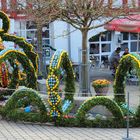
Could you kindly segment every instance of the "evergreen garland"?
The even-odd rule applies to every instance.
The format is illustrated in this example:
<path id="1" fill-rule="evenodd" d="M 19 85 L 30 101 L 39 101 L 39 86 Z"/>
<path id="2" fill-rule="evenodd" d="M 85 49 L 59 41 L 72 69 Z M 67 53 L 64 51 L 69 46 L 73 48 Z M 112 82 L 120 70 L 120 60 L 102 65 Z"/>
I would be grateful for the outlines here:
<path id="1" fill-rule="evenodd" d="M 127 54 L 127 55 L 122 57 L 119 63 L 119 65 L 117 69 L 115 77 L 114 86 L 115 101 L 120 102 L 118 103 L 125 102 L 125 83 L 128 70 L 132 67 L 135 68 L 140 82 L 140 56 L 138 54 L 134 53 L 132 54 Z"/>

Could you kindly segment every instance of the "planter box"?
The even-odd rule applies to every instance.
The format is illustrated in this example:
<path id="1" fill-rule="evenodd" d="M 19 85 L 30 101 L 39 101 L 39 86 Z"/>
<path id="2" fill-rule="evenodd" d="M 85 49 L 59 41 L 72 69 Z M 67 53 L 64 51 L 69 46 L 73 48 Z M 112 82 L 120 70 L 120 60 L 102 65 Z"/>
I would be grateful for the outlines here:
<path id="1" fill-rule="evenodd" d="M 98 88 L 94 87 L 95 93 L 96 91 L 96 96 L 106 96 L 107 92 L 108 94 L 109 87 L 102 87 Z"/>

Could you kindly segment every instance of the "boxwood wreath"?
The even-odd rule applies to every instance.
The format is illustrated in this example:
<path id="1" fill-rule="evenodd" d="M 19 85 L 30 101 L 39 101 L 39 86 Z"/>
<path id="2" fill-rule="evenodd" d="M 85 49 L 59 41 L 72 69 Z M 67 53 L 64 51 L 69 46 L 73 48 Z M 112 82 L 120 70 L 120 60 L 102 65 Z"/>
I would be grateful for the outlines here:
<path id="1" fill-rule="evenodd" d="M 115 77 L 114 86 L 115 101 L 120 102 L 118 103 L 125 102 L 125 82 L 127 74 L 127 73 L 131 67 L 135 68 L 140 82 L 140 55 L 136 54 L 137 53 L 133 53 L 131 54 L 127 54 L 127 55 L 122 57 L 119 63 L 119 65 L 117 69 Z"/>
<path id="2" fill-rule="evenodd" d="M 32 89 L 27 88 L 23 87 L 22 88 L 15 91 L 8 100 L 6 104 L 1 111 L 1 112 L 3 116 L 4 117 L 8 119 L 15 120 L 27 121 L 36 122 L 44 122 L 48 121 L 47 112 L 48 112 L 48 108 L 45 102 L 40 97 L 38 92 Z M 30 112 L 25 112 L 25 108 L 28 106 L 31 106 L 35 108 L 35 110 Z"/>
<path id="3" fill-rule="evenodd" d="M 49 98 L 48 101 L 51 109 L 50 112 L 50 116 L 56 118 L 56 117 L 60 117 L 63 114 L 67 112 L 68 113 L 72 107 L 73 102 L 73 98 L 75 90 L 75 85 L 74 81 L 75 79 L 74 72 L 73 70 L 71 61 L 69 60 L 67 52 L 62 50 L 57 50 L 54 54 L 50 62 L 49 71 L 48 77 L 46 82 L 48 91 Z M 69 104 L 69 105 L 65 111 L 62 110 L 62 104 L 61 99 L 58 93 L 59 84 L 60 72 L 60 68 L 64 69 L 66 74 L 65 81 L 65 97 L 64 101 L 68 102 Z"/>
<path id="4" fill-rule="evenodd" d="M 1 51 L 0 54 L 0 63 L 1 63 L 6 60 L 9 60 L 10 59 L 14 61 L 15 60 L 19 61 L 22 65 L 24 69 L 26 74 L 27 74 L 26 85 L 24 85 L 30 88 L 34 88 L 33 89 L 37 87 L 37 79 L 34 67 L 33 65 L 26 55 L 22 52 L 16 50 L 10 49 L 5 49 Z M 8 88 L 16 89 L 18 82 L 15 82 L 15 79 L 16 81 L 19 77 L 19 72 L 17 76 L 17 73 L 13 73 L 14 75 L 14 76 L 11 80 L 8 86 Z M 14 63 L 14 69 L 18 68 L 17 67 L 16 63 L 15 65 Z M 16 72 L 18 71 L 17 69 Z"/>
<path id="5" fill-rule="evenodd" d="M 79 122 L 82 121 L 86 120 L 85 119 L 85 116 L 88 111 L 92 108 L 98 105 L 101 105 L 106 107 L 112 114 L 115 118 L 116 119 L 120 121 L 123 121 L 123 116 L 124 116 L 122 111 L 121 110 L 121 109 L 116 102 L 106 97 L 101 96 L 103 97 L 95 96 L 97 97 L 92 97 L 87 100 L 81 105 L 76 114 L 76 118 L 77 118 Z"/>

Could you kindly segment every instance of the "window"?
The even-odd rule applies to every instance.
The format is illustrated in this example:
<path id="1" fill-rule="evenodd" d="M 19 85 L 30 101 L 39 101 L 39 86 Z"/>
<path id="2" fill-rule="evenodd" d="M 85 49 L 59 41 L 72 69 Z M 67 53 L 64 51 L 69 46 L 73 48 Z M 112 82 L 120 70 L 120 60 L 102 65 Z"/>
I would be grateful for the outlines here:
<path id="1" fill-rule="evenodd" d="M 130 51 L 132 52 L 136 52 L 137 50 L 137 42 L 131 42 Z"/>
<path id="2" fill-rule="evenodd" d="M 18 3 L 18 7 L 21 8 L 26 8 L 26 0 L 18 0 L 17 3 Z"/>
<path id="3" fill-rule="evenodd" d="M 130 39 L 133 40 L 137 40 L 138 36 L 138 34 L 136 33 L 130 33 Z"/>
<path id="4" fill-rule="evenodd" d="M 128 43 L 125 43 L 121 44 L 121 51 L 124 51 L 126 47 L 127 49 L 128 47 Z"/>
<path id="5" fill-rule="evenodd" d="M 108 55 L 102 55 L 101 58 L 101 62 L 107 63 L 109 60 L 108 59 Z"/>
<path id="6" fill-rule="evenodd" d="M 140 43 L 139 41 L 139 46 L 138 50 L 140 53 Z"/>
<path id="7" fill-rule="evenodd" d="M 32 39 L 37 38 L 37 31 L 35 30 L 30 30 L 28 31 L 27 29 L 27 39 Z"/>
<path id="8" fill-rule="evenodd" d="M 131 7 L 136 7 L 138 2 L 136 1 L 138 0 L 128 0 L 128 6 Z"/>
<path id="9" fill-rule="evenodd" d="M 42 37 L 45 38 L 49 38 L 49 30 L 48 29 L 44 31 L 42 31 Z"/>
<path id="10" fill-rule="evenodd" d="M 36 24 L 32 21 L 27 21 L 26 24 L 26 29 L 36 29 Z"/>
<path id="11" fill-rule="evenodd" d="M 113 2 L 112 3 L 112 7 L 116 8 L 122 6 L 123 3 L 122 0 L 112 0 Z"/>
<path id="12" fill-rule="evenodd" d="M 104 52 L 110 52 L 111 50 L 110 44 L 102 44 L 101 47 L 101 51 Z"/>
<path id="13" fill-rule="evenodd" d="M 101 41 L 111 41 L 111 32 L 110 31 L 106 31 L 108 32 L 101 33 L 100 38 L 101 36 Z"/>
<path id="14" fill-rule="evenodd" d="M 37 34 L 37 28 L 35 23 L 31 21 L 17 21 L 16 20 L 15 25 L 16 30 L 17 28 L 16 35 L 26 38 L 29 43 L 30 43 L 34 42 L 33 40 L 37 40 Z M 48 25 L 44 25 L 42 29 L 42 40 L 43 38 L 42 43 L 44 45 L 49 45 L 50 43 L 50 34 L 49 36 L 50 32 L 49 25 L 47 24 Z M 37 41 L 36 42 L 36 43 L 33 44 L 37 44 L 37 42 Z"/>
<path id="15" fill-rule="evenodd" d="M 90 47 L 90 54 L 99 54 L 99 44 L 91 44 Z"/>
<path id="16" fill-rule="evenodd" d="M 7 0 L 7 9 L 10 9 L 11 5 L 11 1 L 10 3 L 11 0 Z"/>
<path id="17" fill-rule="evenodd" d="M 43 39 L 43 40 L 42 44 L 45 45 L 49 45 L 50 43 L 50 39 Z"/>
<path id="18" fill-rule="evenodd" d="M 123 36 L 123 40 L 128 40 L 129 33 L 127 32 L 123 32 L 121 33 Z"/>

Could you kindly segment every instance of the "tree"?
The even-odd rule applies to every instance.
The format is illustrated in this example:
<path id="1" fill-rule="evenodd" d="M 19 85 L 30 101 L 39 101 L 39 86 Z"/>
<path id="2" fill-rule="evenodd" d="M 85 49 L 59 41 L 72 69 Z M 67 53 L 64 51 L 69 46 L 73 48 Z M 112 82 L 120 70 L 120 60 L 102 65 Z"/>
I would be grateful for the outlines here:
<path id="1" fill-rule="evenodd" d="M 27 20 L 33 21 L 36 25 L 37 29 L 37 50 L 39 57 L 40 62 L 39 65 L 40 66 L 39 70 L 41 70 L 38 72 L 44 72 L 44 76 L 45 75 L 43 63 L 43 59 L 42 52 L 43 52 L 42 45 L 42 30 L 43 26 L 48 24 L 54 21 L 57 17 L 59 12 L 57 6 L 57 0 L 17 0 L 16 3 L 11 3 L 11 6 L 13 10 L 20 14 L 21 13 L 25 15 Z"/>
<path id="2" fill-rule="evenodd" d="M 115 4 L 115 1 L 110 0 L 106 1 L 108 0 L 65 0 L 61 1 L 61 0 L 59 2 L 59 6 L 61 13 L 61 19 L 66 22 L 73 26 L 75 28 L 81 31 L 82 37 L 82 69 L 81 73 L 82 77 L 82 92 L 85 93 L 89 92 L 88 87 L 88 70 L 87 63 L 88 65 L 87 50 L 87 40 L 88 32 L 89 30 L 93 30 L 96 28 L 100 27 L 118 17 L 121 16 L 128 14 L 128 7 L 124 5 L 119 5 Z"/>

